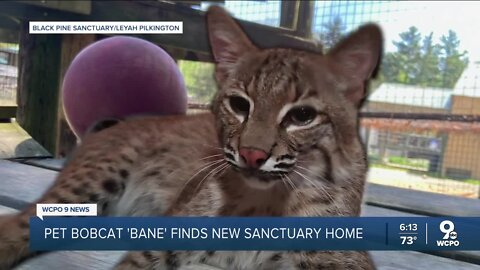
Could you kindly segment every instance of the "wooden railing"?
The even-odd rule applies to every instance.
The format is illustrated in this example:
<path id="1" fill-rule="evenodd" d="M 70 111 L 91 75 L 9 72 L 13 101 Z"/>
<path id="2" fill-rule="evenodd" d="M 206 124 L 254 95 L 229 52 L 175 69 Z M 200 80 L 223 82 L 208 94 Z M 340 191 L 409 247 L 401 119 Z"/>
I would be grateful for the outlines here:
<path id="1" fill-rule="evenodd" d="M 11 119 L 9 118 L 14 118 L 16 117 L 16 113 L 17 107 L 15 106 L 0 106 L 0 122 L 6 120 Z"/>

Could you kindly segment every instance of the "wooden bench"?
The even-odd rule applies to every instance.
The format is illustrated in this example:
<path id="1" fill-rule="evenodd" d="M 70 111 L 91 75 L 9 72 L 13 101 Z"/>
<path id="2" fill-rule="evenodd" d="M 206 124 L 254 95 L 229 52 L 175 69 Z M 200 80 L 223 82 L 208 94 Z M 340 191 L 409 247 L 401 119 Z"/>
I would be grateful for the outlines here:
<path id="1" fill-rule="evenodd" d="M 365 204 L 363 205 L 362 216 L 416 216 L 423 215 L 436 216 L 440 215 L 455 216 L 476 216 L 480 211 L 480 201 L 471 199 L 455 198 L 447 196 L 369 184 L 365 196 Z M 12 161 L 0 160 L 0 214 L 13 213 L 23 208 L 40 197 L 53 182 L 58 172 L 63 167 L 63 160 L 47 159 L 27 159 L 14 162 Z M 429 254 L 420 252 L 408 251 L 372 251 L 372 255 L 379 270 L 406 269 L 480 269 L 480 252 L 474 251 L 465 251 L 434 253 Z M 123 255 L 125 251 L 62 251 L 48 254 L 28 261 L 15 269 L 25 269 L 110 269 Z M 214 270 L 215 268 L 205 265 L 196 265 L 187 269 Z"/>

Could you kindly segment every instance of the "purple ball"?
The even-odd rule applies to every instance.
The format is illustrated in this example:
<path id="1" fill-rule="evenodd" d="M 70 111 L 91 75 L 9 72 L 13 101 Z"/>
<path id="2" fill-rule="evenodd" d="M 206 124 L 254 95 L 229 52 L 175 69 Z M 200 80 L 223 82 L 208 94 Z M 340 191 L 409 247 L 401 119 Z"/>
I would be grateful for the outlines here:
<path id="1" fill-rule="evenodd" d="M 62 96 L 64 109 L 69 125 L 78 137 L 82 137 L 88 128 L 97 121 L 108 118 L 122 118 L 133 115 L 150 114 L 168 115 L 175 114 L 185 114 L 187 109 L 187 95 L 182 75 L 173 59 L 163 50 L 154 44 L 138 38 L 118 36 L 101 40 L 90 45 L 81 51 L 72 62 L 67 71 L 64 78 Z"/>

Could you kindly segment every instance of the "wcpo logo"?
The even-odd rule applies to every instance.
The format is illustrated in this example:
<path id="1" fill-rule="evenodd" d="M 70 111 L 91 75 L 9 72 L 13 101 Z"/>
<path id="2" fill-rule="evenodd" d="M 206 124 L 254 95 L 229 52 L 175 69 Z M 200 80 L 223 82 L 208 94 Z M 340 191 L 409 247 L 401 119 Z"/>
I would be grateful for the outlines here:
<path id="1" fill-rule="evenodd" d="M 457 232 L 454 231 L 455 227 L 454 223 L 449 220 L 445 220 L 440 223 L 439 228 L 442 233 L 444 233 L 443 240 L 437 240 L 437 246 L 454 246 L 459 247 L 460 243 L 457 239 L 458 237 Z"/>

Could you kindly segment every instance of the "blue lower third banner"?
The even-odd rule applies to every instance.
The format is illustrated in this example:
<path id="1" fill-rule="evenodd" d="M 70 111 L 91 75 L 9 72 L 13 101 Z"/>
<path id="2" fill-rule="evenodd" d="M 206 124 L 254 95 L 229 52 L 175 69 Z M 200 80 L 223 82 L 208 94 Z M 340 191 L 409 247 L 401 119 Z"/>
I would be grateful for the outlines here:
<path id="1" fill-rule="evenodd" d="M 42 220 L 33 216 L 30 220 L 30 250 L 37 250 L 480 250 L 480 218 L 438 217 L 433 218 L 413 217 L 358 217 L 305 218 L 287 217 L 282 218 L 198 217 L 46 217 Z"/>

